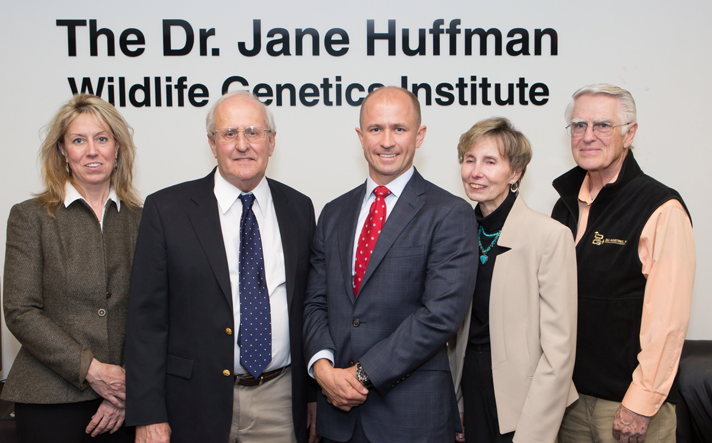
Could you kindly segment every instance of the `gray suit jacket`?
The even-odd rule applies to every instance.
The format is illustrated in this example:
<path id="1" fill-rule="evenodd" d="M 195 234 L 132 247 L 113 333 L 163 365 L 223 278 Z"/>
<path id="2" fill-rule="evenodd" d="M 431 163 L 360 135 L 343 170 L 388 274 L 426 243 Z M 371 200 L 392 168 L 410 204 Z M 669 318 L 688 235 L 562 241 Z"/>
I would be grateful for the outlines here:
<path id="1" fill-rule="evenodd" d="M 522 197 L 518 196 L 504 224 L 498 244 L 511 249 L 497 256 L 492 279 L 489 310 L 493 381 L 500 432 L 505 433 L 515 431 L 516 442 L 554 442 L 566 407 L 577 399 L 578 395 L 571 379 L 575 359 L 577 304 L 577 282 L 576 259 L 573 241 L 570 231 L 560 223 L 527 207 Z M 450 342 L 451 366 L 459 399 L 465 353 L 469 336 L 471 308 L 456 338 Z"/>
<path id="2" fill-rule="evenodd" d="M 124 343 L 130 272 L 136 238 L 142 210 L 131 210 L 124 204 L 119 212 L 112 201 L 105 212 L 103 233 L 95 214 L 85 202 L 77 200 L 66 209 L 63 204 L 50 216 L 42 205 L 34 198 L 12 207 L 8 222 L 4 283 L 4 307 L 7 326 L 22 345 L 9 374 L 1 398 L 12 401 L 27 403 L 71 403 L 99 398 L 84 380 L 87 359 L 95 358 L 103 363 L 123 365 Z M 86 362 L 82 371 L 82 358 Z"/>
<path id="3" fill-rule="evenodd" d="M 335 351 L 335 368 L 346 368 L 360 361 L 374 385 L 365 403 L 345 413 L 330 405 L 322 394 L 318 395 L 317 432 L 327 438 L 343 442 L 351 437 L 359 413 L 365 434 L 371 442 L 445 442 L 454 439 L 456 407 L 445 345 L 460 327 L 474 290 L 477 258 L 476 221 L 471 205 L 426 181 L 416 170 L 386 222 L 377 242 L 356 299 L 352 287 L 352 258 L 354 237 L 360 226 L 356 226 L 366 187 L 362 185 L 326 205 L 321 213 L 312 249 L 312 259 L 305 303 L 304 339 L 306 361 L 323 348 Z"/>

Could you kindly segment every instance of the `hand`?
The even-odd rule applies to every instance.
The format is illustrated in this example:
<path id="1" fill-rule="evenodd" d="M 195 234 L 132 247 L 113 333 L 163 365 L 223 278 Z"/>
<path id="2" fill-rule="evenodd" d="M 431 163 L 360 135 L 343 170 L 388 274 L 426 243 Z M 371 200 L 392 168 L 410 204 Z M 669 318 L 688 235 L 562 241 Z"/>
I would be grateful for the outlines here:
<path id="1" fill-rule="evenodd" d="M 464 413 L 461 412 L 459 415 L 460 417 L 461 424 L 463 431 L 462 433 L 456 433 L 456 436 L 455 441 L 459 443 L 465 442 L 464 429 Z"/>
<path id="2" fill-rule="evenodd" d="M 92 438 L 108 431 L 112 434 L 119 430 L 124 422 L 125 414 L 125 409 L 116 407 L 112 403 L 105 399 L 104 399 L 100 405 L 96 413 L 93 415 L 91 420 L 85 431 L 87 434 L 91 433 Z"/>
<path id="3" fill-rule="evenodd" d="M 650 421 L 650 417 L 644 416 L 636 413 L 621 405 L 616 412 L 612 431 L 614 438 L 619 439 L 621 443 L 640 443 L 644 442 Z"/>
<path id="4" fill-rule="evenodd" d="M 117 365 L 105 364 L 93 359 L 88 369 L 86 380 L 95 392 L 118 408 L 125 408 L 125 372 L 123 368 Z"/>
<path id="5" fill-rule="evenodd" d="M 322 389 L 322 393 L 326 396 L 329 403 L 344 411 L 348 412 L 353 408 L 365 402 L 369 391 L 360 383 L 356 377 L 356 365 L 346 369 L 333 368 L 328 360 L 321 359 L 313 364 L 313 373 L 316 380 Z"/>
<path id="6" fill-rule="evenodd" d="M 135 443 L 169 443 L 170 441 L 171 430 L 169 425 L 166 421 L 165 422 L 147 425 L 136 426 L 136 430 Z"/>
<path id="7" fill-rule="evenodd" d="M 321 436 L 318 435 L 316 431 L 316 402 L 309 402 L 307 405 L 307 427 L 309 430 L 308 443 L 317 443 L 321 440 Z"/>

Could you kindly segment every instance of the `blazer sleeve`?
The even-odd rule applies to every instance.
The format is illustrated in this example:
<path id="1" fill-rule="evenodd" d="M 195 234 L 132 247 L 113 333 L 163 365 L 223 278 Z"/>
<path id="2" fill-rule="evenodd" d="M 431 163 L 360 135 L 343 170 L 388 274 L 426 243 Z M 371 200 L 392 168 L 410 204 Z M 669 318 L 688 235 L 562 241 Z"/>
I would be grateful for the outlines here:
<path id="1" fill-rule="evenodd" d="M 317 224 L 311 249 L 310 268 L 304 303 L 303 345 L 304 346 L 305 362 L 308 364 L 312 357 L 318 352 L 325 349 L 335 350 L 335 346 L 330 334 L 328 325 L 327 280 L 326 276 L 324 218 L 329 209 L 327 205 L 322 211 Z"/>
<path id="2" fill-rule="evenodd" d="M 150 195 L 146 200 L 139 229 L 131 277 L 126 344 L 126 376 L 127 392 L 126 425 L 131 426 L 151 424 L 168 421 L 165 394 L 165 387 L 169 321 L 168 300 L 167 252 L 162 220 L 155 201 Z"/>
<path id="3" fill-rule="evenodd" d="M 89 348 L 77 342 L 50 318 L 46 316 L 43 310 L 45 304 L 44 283 L 47 278 L 44 274 L 44 260 L 40 211 L 45 211 L 44 207 L 38 205 L 18 204 L 11 209 L 7 231 L 3 301 L 6 323 L 9 329 L 21 344 L 24 349 L 40 362 L 79 389 L 84 390 L 88 385 L 84 379 L 88 365 L 93 356 Z"/>
<path id="4" fill-rule="evenodd" d="M 544 244 L 537 274 L 539 290 L 540 328 L 540 339 L 542 354 L 536 367 L 532 381 L 516 430 L 514 439 L 518 442 L 537 441 L 554 441 L 568 402 L 575 359 L 577 316 L 577 276 L 576 257 L 573 239 L 569 230 L 557 223 L 556 229 L 549 233 Z"/>
<path id="5" fill-rule="evenodd" d="M 444 351 L 446 342 L 455 335 L 464 319 L 475 288 L 477 263 L 476 221 L 472 207 L 461 199 L 453 203 L 449 211 L 443 211 L 442 218 L 430 236 L 428 254 L 426 262 L 422 306 L 410 315 L 386 338 L 380 341 L 363 355 L 359 361 L 380 395 L 386 395 L 399 382 L 431 359 L 440 351 Z M 444 361 L 447 367 L 447 357 Z"/>

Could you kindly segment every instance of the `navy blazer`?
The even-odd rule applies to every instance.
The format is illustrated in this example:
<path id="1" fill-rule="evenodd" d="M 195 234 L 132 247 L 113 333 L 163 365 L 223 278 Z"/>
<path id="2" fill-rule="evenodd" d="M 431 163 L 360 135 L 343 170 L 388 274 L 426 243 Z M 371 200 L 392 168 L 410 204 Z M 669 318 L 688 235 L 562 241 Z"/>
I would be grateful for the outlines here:
<path id="1" fill-rule="evenodd" d="M 155 193 L 146 199 L 136 247 L 130 289 L 126 352 L 127 407 L 126 424 L 130 426 L 168 422 L 172 429 L 171 442 L 227 442 L 232 420 L 234 350 L 232 333 L 235 329 L 228 265 L 221 230 L 217 201 L 214 194 L 214 171 L 202 179 L 177 185 Z M 309 264 L 310 245 L 315 225 L 313 205 L 309 198 L 276 181 L 268 180 L 279 225 L 285 260 L 293 382 L 292 393 L 295 432 L 300 443 L 306 442 L 306 408 L 309 382 L 302 351 L 301 333 L 303 313 L 303 300 Z"/>
<path id="2" fill-rule="evenodd" d="M 365 434 L 370 442 L 445 442 L 454 439 L 457 411 L 445 344 L 457 331 L 466 313 L 474 291 L 477 265 L 476 220 L 471 206 L 463 200 L 433 185 L 415 171 L 383 227 L 356 299 L 352 288 L 352 259 L 357 220 L 366 189 L 364 184 L 327 204 L 321 213 L 312 248 L 311 268 L 305 302 L 304 341 L 307 362 L 320 350 L 331 349 L 335 354 L 335 368 L 347 368 L 360 361 L 374 386 L 365 403 L 346 413 L 330 405 L 323 394 L 318 393 L 317 432 L 330 440 L 343 441 L 351 437 L 359 413 Z"/>

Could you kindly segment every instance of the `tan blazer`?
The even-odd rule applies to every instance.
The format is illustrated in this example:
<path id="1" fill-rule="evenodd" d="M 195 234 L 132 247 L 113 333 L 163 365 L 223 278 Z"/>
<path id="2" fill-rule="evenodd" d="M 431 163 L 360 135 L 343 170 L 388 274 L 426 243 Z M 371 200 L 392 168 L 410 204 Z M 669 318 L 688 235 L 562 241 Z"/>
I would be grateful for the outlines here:
<path id="1" fill-rule="evenodd" d="M 62 204 L 51 217 L 38 201 L 33 199 L 16 205 L 12 208 L 8 221 L 3 300 L 7 326 L 22 346 L 9 373 L 2 395 L 3 399 L 16 402 L 44 404 L 73 403 L 100 397 L 87 384 L 84 377 L 92 357 L 103 363 L 123 365 L 124 345 L 130 271 L 141 210 L 132 210 L 122 204 L 120 212 L 112 201 L 105 211 L 103 234 L 93 210 L 80 199 L 66 207 Z"/>
<path id="2" fill-rule="evenodd" d="M 548 217 L 528 208 L 522 198 L 518 196 L 505 222 L 498 244 L 512 249 L 497 256 L 492 278 L 489 313 L 493 379 L 500 431 L 504 433 L 515 431 L 514 442 L 554 442 L 566 407 L 578 398 L 572 379 L 575 358 L 577 305 L 577 275 L 574 243 L 570 230 Z M 470 326 L 472 306 L 456 337 L 449 343 L 451 369 L 462 412 L 462 393 L 460 385 Z"/>

